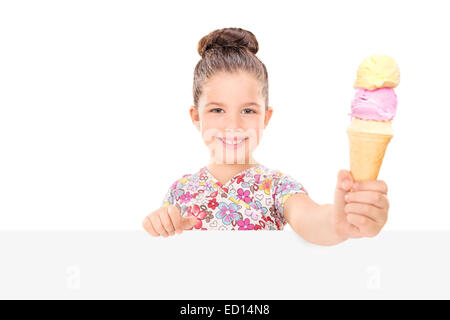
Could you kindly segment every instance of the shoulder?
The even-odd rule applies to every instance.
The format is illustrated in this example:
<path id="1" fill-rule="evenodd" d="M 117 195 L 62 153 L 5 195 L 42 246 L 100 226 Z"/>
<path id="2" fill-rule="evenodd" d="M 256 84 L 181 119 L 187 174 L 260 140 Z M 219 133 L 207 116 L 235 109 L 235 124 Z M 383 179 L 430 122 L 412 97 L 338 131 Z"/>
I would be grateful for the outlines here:
<path id="1" fill-rule="evenodd" d="M 180 176 L 175 180 L 171 183 L 170 189 L 181 189 L 190 183 L 198 181 L 200 176 L 198 171 L 197 173 L 187 173 Z"/>
<path id="2" fill-rule="evenodd" d="M 172 180 L 169 191 L 177 190 L 177 194 L 180 194 L 182 192 L 187 192 L 194 193 L 200 186 L 204 184 L 205 176 L 202 171 L 202 168 L 193 173 L 186 173 L 180 176 L 176 180 Z"/>
<path id="3" fill-rule="evenodd" d="M 283 171 L 278 170 L 280 169 L 270 168 L 268 167 L 264 165 L 263 165 L 256 166 L 262 174 L 263 172 L 263 174 L 273 178 L 278 178 L 288 175 Z"/>
<path id="4" fill-rule="evenodd" d="M 307 193 L 306 189 L 304 188 L 302 184 L 294 175 L 290 174 L 283 170 L 276 169 L 272 169 L 264 166 L 262 166 L 264 172 L 266 176 L 272 180 L 272 191 L 274 195 L 285 195 L 286 193 L 301 192 Z"/>
<path id="5" fill-rule="evenodd" d="M 292 175 L 287 173 L 284 171 L 278 169 L 274 169 L 263 166 L 261 166 L 261 170 L 265 177 L 273 180 L 274 184 L 279 184 L 283 182 L 289 182 L 287 181 L 299 183 L 297 179 Z"/>
<path id="6" fill-rule="evenodd" d="M 176 180 L 172 180 L 169 188 L 166 193 L 162 202 L 162 206 L 172 205 L 176 205 L 180 197 L 184 197 L 187 193 L 195 187 L 194 183 L 198 182 L 198 177 L 199 177 L 198 173 L 188 173 L 180 175 Z"/>

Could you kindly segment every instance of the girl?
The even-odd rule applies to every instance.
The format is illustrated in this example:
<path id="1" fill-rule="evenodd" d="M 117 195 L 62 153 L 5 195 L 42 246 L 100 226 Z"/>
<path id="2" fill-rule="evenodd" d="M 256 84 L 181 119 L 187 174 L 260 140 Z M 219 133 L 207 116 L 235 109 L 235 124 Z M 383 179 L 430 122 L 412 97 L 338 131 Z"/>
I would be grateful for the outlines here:
<path id="1" fill-rule="evenodd" d="M 210 152 L 210 163 L 194 173 L 185 175 L 173 182 L 162 202 L 162 207 L 149 214 L 143 221 L 143 227 L 150 235 L 167 237 L 186 230 L 281 230 L 288 222 L 294 231 L 309 242 L 321 245 L 331 245 L 339 243 L 349 238 L 370 237 L 377 235 L 386 222 L 389 205 L 386 184 L 378 180 L 355 183 L 349 171 L 341 170 L 338 175 L 333 204 L 319 205 L 312 200 L 303 186 L 291 176 L 269 168 L 258 162 L 252 156 L 274 111 L 268 104 L 268 75 L 265 65 L 256 57 L 258 42 L 251 32 L 238 28 L 224 28 L 210 33 L 199 40 L 198 51 L 202 58 L 195 67 L 193 88 L 194 104 L 190 109 L 190 115 L 194 125 L 199 131 Z"/>

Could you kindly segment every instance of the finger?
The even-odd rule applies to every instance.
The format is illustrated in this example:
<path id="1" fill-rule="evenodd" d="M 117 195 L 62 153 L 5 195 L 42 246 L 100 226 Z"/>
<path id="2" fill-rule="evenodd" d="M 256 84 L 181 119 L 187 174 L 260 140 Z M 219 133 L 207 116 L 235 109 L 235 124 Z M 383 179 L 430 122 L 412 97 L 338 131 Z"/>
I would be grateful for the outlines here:
<path id="1" fill-rule="evenodd" d="M 387 194 L 388 190 L 387 184 L 384 181 L 380 180 L 368 180 L 366 181 L 359 181 L 353 185 L 352 190 L 353 191 L 375 191 Z"/>
<path id="2" fill-rule="evenodd" d="M 170 218 L 168 213 L 167 210 L 163 210 L 160 212 L 160 216 L 161 222 L 164 228 L 168 234 L 172 236 L 173 235 L 175 234 L 175 229 Z"/>
<path id="3" fill-rule="evenodd" d="M 351 238 L 361 238 L 363 236 L 360 231 L 358 227 L 350 223 L 348 223 L 347 228 L 347 233 L 350 239 Z"/>
<path id="4" fill-rule="evenodd" d="M 344 199 L 345 194 L 351 189 L 353 183 L 353 179 L 351 174 L 349 171 L 345 170 L 339 170 L 337 178 L 337 182 L 335 190 L 334 203 L 336 210 L 336 212 L 341 213 L 346 203 Z M 346 218 L 342 215 L 340 218 L 341 218 L 342 220 Z"/>
<path id="5" fill-rule="evenodd" d="M 152 236 L 156 236 L 157 237 L 161 235 L 155 231 L 150 220 L 148 216 L 144 219 L 143 224 L 143 226 L 146 231 Z"/>
<path id="6" fill-rule="evenodd" d="M 152 223 L 153 227 L 157 233 L 164 237 L 168 237 L 168 234 L 164 227 L 162 225 L 159 215 L 155 214 L 150 216 L 150 220 Z"/>
<path id="7" fill-rule="evenodd" d="M 174 206 L 169 206 L 168 209 L 168 213 L 176 232 L 176 233 L 181 234 L 183 230 L 182 219 L 181 213 L 180 213 L 178 208 Z"/>
<path id="8" fill-rule="evenodd" d="M 187 217 L 183 217 L 182 219 L 183 229 L 191 229 L 198 223 L 198 219 L 194 216 L 189 216 Z"/>
<path id="9" fill-rule="evenodd" d="M 341 170 L 338 172 L 337 183 L 336 188 L 338 191 L 347 192 L 351 189 L 352 186 L 354 181 L 350 171 L 346 170 Z"/>
<path id="10" fill-rule="evenodd" d="M 384 193 L 372 191 L 357 191 L 353 192 L 350 192 L 345 195 L 345 199 L 347 203 L 351 202 L 355 202 L 369 204 L 373 205 L 381 209 L 387 209 L 389 205 L 388 202 L 387 197 Z"/>
<path id="11" fill-rule="evenodd" d="M 387 210 L 378 208 L 373 206 L 369 204 L 365 204 L 353 202 L 352 203 L 348 203 L 344 208 L 345 213 L 350 214 L 355 214 L 359 215 L 364 216 L 378 223 L 382 223 L 386 220 L 387 214 Z"/>
<path id="12" fill-rule="evenodd" d="M 362 236 L 367 237 L 373 237 L 377 235 L 381 229 L 379 224 L 368 217 L 356 214 L 348 214 L 347 217 L 348 222 L 358 227 L 360 232 Z"/>

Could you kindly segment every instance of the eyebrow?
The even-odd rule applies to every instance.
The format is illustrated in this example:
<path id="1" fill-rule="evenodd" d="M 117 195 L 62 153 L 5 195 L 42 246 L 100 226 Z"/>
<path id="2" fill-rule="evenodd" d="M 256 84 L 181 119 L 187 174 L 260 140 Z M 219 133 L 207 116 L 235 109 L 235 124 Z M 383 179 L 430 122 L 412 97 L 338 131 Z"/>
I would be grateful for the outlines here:
<path id="1" fill-rule="evenodd" d="M 259 108 L 261 108 L 261 105 L 257 104 L 259 103 L 253 102 L 246 102 L 248 103 L 244 103 L 243 106 L 249 106 L 253 105 Z M 224 106 L 224 104 L 223 103 L 215 102 L 210 102 L 205 105 L 205 107 L 208 107 L 210 105 L 215 105 Z"/>

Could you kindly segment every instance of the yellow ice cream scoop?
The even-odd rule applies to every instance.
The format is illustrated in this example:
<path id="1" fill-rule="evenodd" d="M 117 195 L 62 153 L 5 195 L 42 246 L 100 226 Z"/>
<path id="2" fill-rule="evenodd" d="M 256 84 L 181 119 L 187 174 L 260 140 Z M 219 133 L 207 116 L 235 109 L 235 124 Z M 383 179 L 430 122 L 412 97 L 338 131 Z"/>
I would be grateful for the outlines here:
<path id="1" fill-rule="evenodd" d="M 399 84 L 400 78 L 400 74 L 398 66 L 394 59 L 386 55 L 376 54 L 364 59 L 359 66 L 357 73 L 357 78 L 354 84 L 355 87 L 372 90 L 385 87 L 394 88 Z"/>

